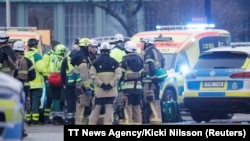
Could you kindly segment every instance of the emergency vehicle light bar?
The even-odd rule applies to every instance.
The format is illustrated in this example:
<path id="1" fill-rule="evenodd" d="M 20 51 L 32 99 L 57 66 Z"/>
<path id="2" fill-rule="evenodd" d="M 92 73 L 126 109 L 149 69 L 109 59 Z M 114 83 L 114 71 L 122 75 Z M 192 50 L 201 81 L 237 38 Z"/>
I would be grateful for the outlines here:
<path id="1" fill-rule="evenodd" d="M 37 30 L 37 27 L 0 27 L 0 30 L 15 30 L 22 31 L 33 30 Z"/>
<path id="2" fill-rule="evenodd" d="M 232 42 L 231 45 L 232 47 L 243 46 L 249 46 L 250 48 L 250 42 Z"/>
<path id="3" fill-rule="evenodd" d="M 186 29 L 210 29 L 215 27 L 215 25 L 213 24 L 189 24 L 185 25 L 157 25 L 156 28 L 158 30 L 165 30 L 163 29 L 168 30 L 174 29 L 175 30 L 179 29 L 179 30 L 183 29 L 181 30 Z"/>

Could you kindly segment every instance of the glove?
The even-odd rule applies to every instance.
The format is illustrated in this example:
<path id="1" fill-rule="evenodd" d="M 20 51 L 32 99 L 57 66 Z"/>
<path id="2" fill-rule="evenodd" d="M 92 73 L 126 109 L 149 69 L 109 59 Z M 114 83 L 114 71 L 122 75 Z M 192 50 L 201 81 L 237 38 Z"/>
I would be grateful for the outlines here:
<path id="1" fill-rule="evenodd" d="M 87 95 L 92 96 L 93 94 L 94 93 L 90 90 L 88 90 L 86 91 Z"/>
<path id="2" fill-rule="evenodd" d="M 104 90 L 108 90 L 112 89 L 112 86 L 109 84 L 104 84 L 104 82 L 101 86 L 102 89 Z"/>

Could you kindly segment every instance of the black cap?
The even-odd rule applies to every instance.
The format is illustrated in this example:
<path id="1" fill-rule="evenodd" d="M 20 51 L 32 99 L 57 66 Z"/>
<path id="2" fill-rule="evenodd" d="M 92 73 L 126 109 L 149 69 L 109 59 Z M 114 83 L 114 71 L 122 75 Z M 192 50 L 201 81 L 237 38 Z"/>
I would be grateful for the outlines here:
<path id="1" fill-rule="evenodd" d="M 60 44 L 60 42 L 56 40 L 52 40 L 51 43 L 52 48 L 59 44 Z"/>

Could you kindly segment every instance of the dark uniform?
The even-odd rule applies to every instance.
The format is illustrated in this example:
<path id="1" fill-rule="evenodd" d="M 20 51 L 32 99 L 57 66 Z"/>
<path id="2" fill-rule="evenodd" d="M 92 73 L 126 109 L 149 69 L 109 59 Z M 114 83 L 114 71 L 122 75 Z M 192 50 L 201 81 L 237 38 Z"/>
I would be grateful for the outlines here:
<path id="1" fill-rule="evenodd" d="M 122 77 L 120 81 L 122 81 L 122 88 L 124 101 L 124 105 L 125 111 L 124 109 L 125 121 L 121 123 L 126 124 L 135 124 L 139 125 L 142 124 L 141 103 L 143 91 L 142 90 L 141 74 L 143 67 L 143 61 L 140 55 L 136 53 L 136 51 L 137 47 L 135 43 L 131 41 L 127 41 L 125 45 L 125 49 L 127 54 L 123 59 L 122 64 L 121 62 L 122 73 Z"/>
<path id="2" fill-rule="evenodd" d="M 159 95 L 160 89 L 160 84 L 156 77 L 155 70 L 160 67 L 164 67 L 162 62 L 156 61 L 156 57 L 158 58 L 157 60 L 165 60 L 157 49 L 154 44 L 154 38 L 150 37 L 145 37 L 140 41 L 144 43 L 144 54 L 143 58 L 144 60 L 144 64 L 143 79 L 142 79 L 144 87 L 144 99 L 145 101 L 144 110 L 149 110 L 149 120 L 150 124 L 162 124 L 161 107 Z"/>
<path id="3" fill-rule="evenodd" d="M 113 115 L 114 111 L 113 106 L 114 101 L 117 96 L 118 92 L 117 88 L 117 84 L 121 76 L 121 70 L 117 61 L 109 55 L 111 47 L 109 43 L 107 42 L 103 42 L 100 47 L 101 54 L 93 63 L 90 70 L 90 77 L 94 82 L 95 86 L 94 90 L 95 96 L 95 104 L 90 116 L 89 123 L 90 125 L 94 125 L 98 124 L 99 117 L 102 106 L 104 106 L 105 110 L 104 119 L 103 124 L 107 125 L 111 125 L 113 122 Z"/>

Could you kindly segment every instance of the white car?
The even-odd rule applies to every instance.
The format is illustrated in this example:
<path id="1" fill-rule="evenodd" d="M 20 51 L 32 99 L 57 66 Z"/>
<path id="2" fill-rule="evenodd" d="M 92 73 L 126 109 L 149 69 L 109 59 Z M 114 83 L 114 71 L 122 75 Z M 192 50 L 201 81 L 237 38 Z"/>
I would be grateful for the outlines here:
<path id="1" fill-rule="evenodd" d="M 184 90 L 184 105 L 188 108 L 193 119 L 198 122 L 205 121 L 207 122 L 215 118 L 231 118 L 234 113 L 250 113 L 250 46 L 238 47 L 224 47 L 214 48 L 204 52 L 200 55 L 198 60 L 194 67 L 192 72 L 186 75 L 185 79 Z"/>

